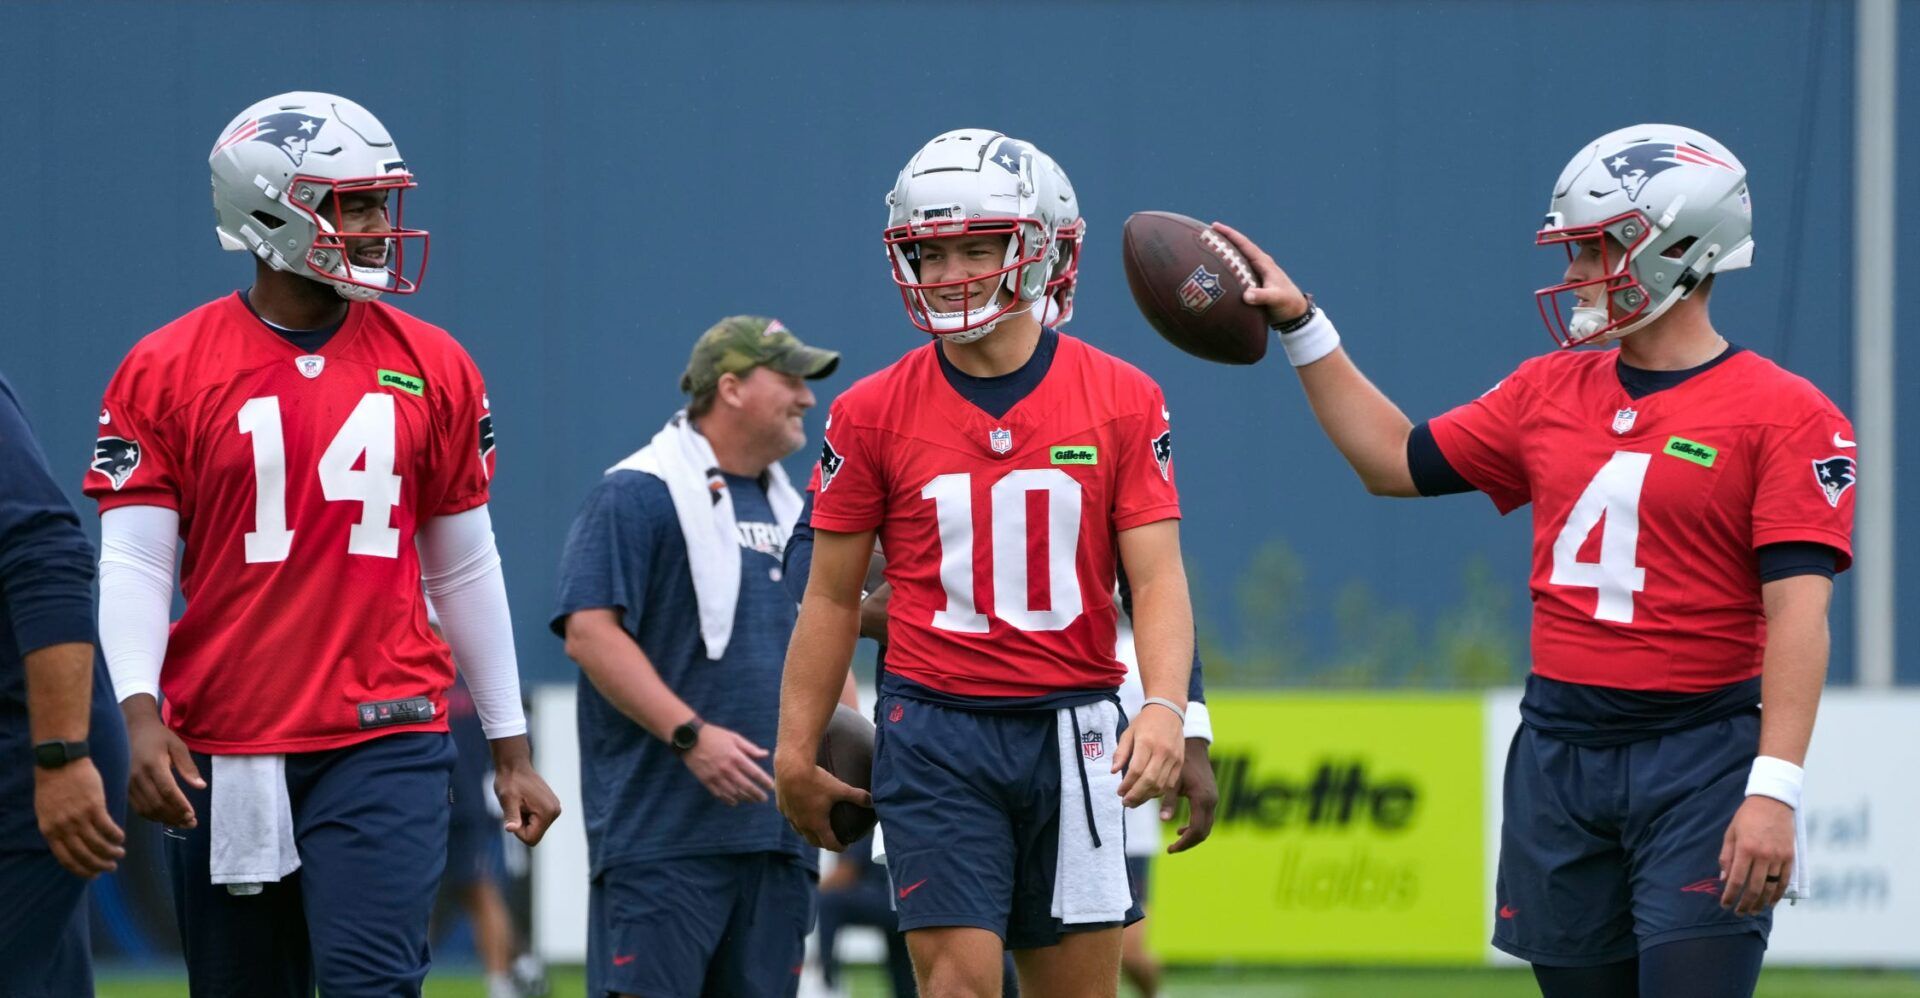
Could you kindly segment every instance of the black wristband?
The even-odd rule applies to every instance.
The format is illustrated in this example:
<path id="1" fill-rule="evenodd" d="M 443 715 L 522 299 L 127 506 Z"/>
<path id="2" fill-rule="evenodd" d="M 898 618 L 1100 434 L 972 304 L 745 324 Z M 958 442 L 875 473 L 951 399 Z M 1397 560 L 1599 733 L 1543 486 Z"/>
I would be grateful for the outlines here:
<path id="1" fill-rule="evenodd" d="M 1303 293 L 1307 303 L 1307 309 L 1299 316 L 1287 321 L 1270 324 L 1270 328 L 1283 335 L 1295 332 L 1304 327 L 1317 315 L 1317 307 L 1312 293 Z"/>
<path id="2" fill-rule="evenodd" d="M 68 741 L 57 740 L 38 743 L 32 747 L 36 766 L 43 769 L 58 769 L 72 762 L 87 758 L 91 752 L 87 740 Z"/>

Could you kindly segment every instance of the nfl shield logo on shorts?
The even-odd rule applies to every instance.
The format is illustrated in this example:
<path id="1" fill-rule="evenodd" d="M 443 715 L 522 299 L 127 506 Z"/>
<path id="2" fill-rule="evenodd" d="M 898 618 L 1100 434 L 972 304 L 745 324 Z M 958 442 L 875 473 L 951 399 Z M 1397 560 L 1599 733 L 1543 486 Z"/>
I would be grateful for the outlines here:
<path id="1" fill-rule="evenodd" d="M 1224 293 L 1220 283 L 1219 276 L 1209 271 L 1203 266 L 1198 266 L 1186 279 L 1180 287 L 1178 293 L 1182 308 L 1195 314 L 1202 313 L 1212 306 Z"/>
<path id="2" fill-rule="evenodd" d="M 1080 739 L 1083 756 L 1087 761 L 1097 761 L 1104 757 L 1104 736 L 1102 732 L 1091 730 L 1082 733 Z"/>
<path id="3" fill-rule="evenodd" d="M 989 436 L 989 443 L 993 452 L 1000 454 L 1008 453 L 1012 449 L 1013 443 L 1011 430 L 1004 428 L 991 429 Z"/>
<path id="4" fill-rule="evenodd" d="M 1611 425 L 1613 431 L 1617 434 L 1624 434 L 1631 430 L 1637 418 L 1637 410 L 1631 407 L 1626 407 L 1617 411 Z"/>

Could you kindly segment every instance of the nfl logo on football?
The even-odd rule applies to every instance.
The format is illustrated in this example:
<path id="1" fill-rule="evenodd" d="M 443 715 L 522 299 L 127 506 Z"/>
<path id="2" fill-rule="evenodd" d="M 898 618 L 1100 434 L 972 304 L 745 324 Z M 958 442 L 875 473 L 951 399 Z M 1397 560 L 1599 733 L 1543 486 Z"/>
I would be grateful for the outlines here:
<path id="1" fill-rule="evenodd" d="M 1102 732 L 1096 731 L 1087 731 L 1081 734 L 1081 746 L 1084 758 L 1088 761 L 1096 761 L 1104 757 L 1104 737 Z"/>
<path id="2" fill-rule="evenodd" d="M 1617 434 L 1624 434 L 1632 428 L 1637 418 L 1637 410 L 1631 407 L 1626 407 L 1617 411 L 1611 424 L 1613 432 Z"/>
<path id="3" fill-rule="evenodd" d="M 1204 312 L 1214 304 L 1224 293 L 1220 283 L 1219 276 L 1208 271 L 1203 265 L 1195 269 L 1182 284 L 1179 290 L 1179 296 L 1183 309 L 1196 314 Z"/>
<path id="4" fill-rule="evenodd" d="M 1011 430 L 1003 428 L 997 428 L 990 431 L 989 436 L 989 441 L 992 451 L 999 454 L 1009 453 L 1013 445 Z"/>

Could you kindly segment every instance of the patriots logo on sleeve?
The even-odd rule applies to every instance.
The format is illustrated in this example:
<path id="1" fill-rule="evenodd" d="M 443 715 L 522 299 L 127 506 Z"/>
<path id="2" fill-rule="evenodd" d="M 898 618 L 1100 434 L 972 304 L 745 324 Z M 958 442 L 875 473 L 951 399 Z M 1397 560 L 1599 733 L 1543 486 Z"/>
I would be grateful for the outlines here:
<path id="1" fill-rule="evenodd" d="M 479 454 L 484 469 L 485 459 L 495 451 L 495 438 L 492 415 L 488 413 L 481 416 L 478 421 Z"/>
<path id="2" fill-rule="evenodd" d="M 1857 480 L 1855 459 L 1844 456 L 1833 456 L 1823 459 L 1815 459 L 1812 463 L 1816 479 L 1831 507 L 1836 508 L 1841 497 Z"/>
<path id="3" fill-rule="evenodd" d="M 820 483 L 820 491 L 824 492 L 828 487 L 832 479 L 844 463 L 844 459 L 833 447 L 830 441 L 824 440 L 819 461 Z"/>
<path id="4" fill-rule="evenodd" d="M 140 464 L 141 448 L 138 442 L 118 437 L 108 436 L 96 439 L 96 449 L 91 468 L 108 478 L 114 490 L 119 491 Z"/>
<path id="5" fill-rule="evenodd" d="M 1152 441 L 1152 448 L 1155 459 L 1163 479 L 1170 481 L 1170 465 L 1172 454 L 1171 429 L 1164 431 Z"/>

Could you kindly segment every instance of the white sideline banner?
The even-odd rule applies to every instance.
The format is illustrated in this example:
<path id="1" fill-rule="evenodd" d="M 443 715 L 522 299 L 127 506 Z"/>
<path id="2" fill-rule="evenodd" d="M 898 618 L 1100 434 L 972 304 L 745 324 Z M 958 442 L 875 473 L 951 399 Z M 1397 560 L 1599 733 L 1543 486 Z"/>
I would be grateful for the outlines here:
<path id="1" fill-rule="evenodd" d="M 1832 690 L 1823 696 L 1807 764 L 1804 806 L 1812 898 L 1777 908 L 1767 956 L 1769 965 L 1920 965 L 1920 864 L 1920 691 Z M 1519 689 L 1489 690 L 1486 699 L 1486 883 L 1482 917 L 1490 939 L 1494 917 L 1502 776 L 1508 747 L 1518 721 Z M 1489 963 L 1517 963 L 1488 945 Z"/>
<path id="2" fill-rule="evenodd" d="M 548 963 L 584 964 L 587 952 L 587 904 L 590 872 L 581 793 L 575 683 L 539 684 L 532 689 L 530 725 L 539 771 L 560 800 L 563 815 L 532 851 L 530 948 Z"/>

